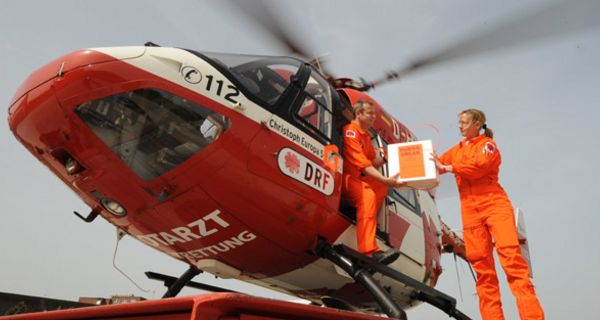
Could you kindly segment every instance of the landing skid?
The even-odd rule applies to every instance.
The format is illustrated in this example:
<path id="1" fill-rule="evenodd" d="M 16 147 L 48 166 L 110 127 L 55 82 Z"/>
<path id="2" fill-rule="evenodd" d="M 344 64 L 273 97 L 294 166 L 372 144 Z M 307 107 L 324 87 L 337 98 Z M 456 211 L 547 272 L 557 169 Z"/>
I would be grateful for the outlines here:
<path id="1" fill-rule="evenodd" d="M 166 298 L 175 297 L 181 290 L 185 286 L 206 291 L 215 292 L 229 292 L 238 293 L 238 292 L 231 290 L 226 289 L 197 282 L 191 281 L 194 277 L 202 272 L 198 270 L 191 265 L 188 270 L 178 278 L 154 272 L 148 271 L 144 273 L 149 279 L 163 281 L 164 285 L 168 288 L 166 293 L 164 294 L 162 298 Z"/>
<path id="2" fill-rule="evenodd" d="M 385 265 L 378 263 L 372 259 L 344 245 L 338 245 L 332 246 L 326 243 L 322 243 L 317 250 L 317 254 L 322 257 L 331 261 L 342 269 L 369 292 L 378 303 L 382 311 L 390 317 L 396 319 L 407 320 L 406 314 L 398 304 L 394 301 L 389 292 L 382 288 L 378 282 L 371 275 L 371 271 L 378 272 L 385 276 L 400 282 L 407 286 L 414 288 L 418 292 L 415 298 L 432 305 L 443 311 L 450 316 L 458 320 L 472 320 L 460 311 L 456 309 L 456 300 L 449 296 L 414 279 Z"/>

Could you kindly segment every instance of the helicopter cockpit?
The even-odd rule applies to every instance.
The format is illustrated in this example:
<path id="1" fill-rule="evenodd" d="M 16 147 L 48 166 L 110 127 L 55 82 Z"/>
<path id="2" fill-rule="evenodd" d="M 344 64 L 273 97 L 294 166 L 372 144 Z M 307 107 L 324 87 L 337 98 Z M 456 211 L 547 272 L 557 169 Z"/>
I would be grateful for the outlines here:
<path id="1" fill-rule="evenodd" d="M 240 88 L 249 98 L 288 121 L 296 124 L 304 131 L 324 143 L 330 143 L 334 134 L 333 117 L 334 106 L 337 102 L 338 96 L 322 75 L 307 63 L 288 57 L 272 57 L 266 56 L 214 53 L 201 53 L 190 51 L 204 58 L 225 74 L 230 75 Z"/>
<path id="2" fill-rule="evenodd" d="M 232 80 L 237 82 L 241 87 L 240 89 L 252 98 L 258 98 L 262 102 L 266 103 L 270 106 L 274 106 L 292 82 L 302 65 L 301 61 L 286 57 L 271 57 L 251 55 L 228 54 L 220 53 L 203 53 L 193 52 L 203 57 L 225 74 L 233 76 Z"/>
<path id="3" fill-rule="evenodd" d="M 75 111 L 83 121 L 137 176 L 146 181 L 153 180 L 181 164 L 208 146 L 221 136 L 231 126 L 230 119 L 169 92 L 155 88 L 145 88 L 118 94 L 87 102 L 77 107 Z M 208 54 L 211 56 L 193 52 L 208 61 L 230 78 L 245 95 L 259 105 L 278 115 L 325 144 L 338 140 L 335 128 L 332 107 L 338 97 L 323 77 L 309 65 L 293 58 L 227 54 Z"/>

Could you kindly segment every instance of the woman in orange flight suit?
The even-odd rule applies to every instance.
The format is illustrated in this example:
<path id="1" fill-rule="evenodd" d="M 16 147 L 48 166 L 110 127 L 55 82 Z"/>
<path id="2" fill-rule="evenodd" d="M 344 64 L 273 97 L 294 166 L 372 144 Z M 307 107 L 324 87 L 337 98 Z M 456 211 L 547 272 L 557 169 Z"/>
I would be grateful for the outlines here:
<path id="1" fill-rule="evenodd" d="M 504 320 L 497 277 L 492 251 L 494 244 L 511 290 L 516 299 L 520 319 L 544 319 L 544 313 L 535 293 L 530 277 L 528 266 L 522 256 L 519 245 L 512 205 L 507 195 L 498 182 L 498 176 L 501 157 L 494 141 L 491 129 L 487 128 L 485 114 L 478 109 L 469 109 L 459 113 L 459 128 L 464 139 L 440 157 L 435 159 L 440 173 L 450 172 L 454 174 L 459 189 L 465 246 L 467 258 L 477 274 L 476 288 L 479 298 L 480 312 L 483 320 Z M 485 134 L 479 134 L 483 128 Z"/>

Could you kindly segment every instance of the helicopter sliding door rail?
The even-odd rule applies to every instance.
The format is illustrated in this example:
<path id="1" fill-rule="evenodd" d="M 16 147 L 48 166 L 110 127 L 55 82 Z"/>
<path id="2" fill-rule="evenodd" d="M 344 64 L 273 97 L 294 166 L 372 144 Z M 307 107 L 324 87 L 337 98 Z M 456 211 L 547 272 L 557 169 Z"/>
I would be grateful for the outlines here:
<path id="1" fill-rule="evenodd" d="M 332 247 L 328 243 L 323 243 L 317 250 L 318 255 L 331 261 L 343 269 L 356 281 L 365 287 L 374 297 L 387 315 L 399 319 L 406 319 L 406 315 L 394 301 L 387 291 L 383 290 L 379 284 L 370 275 L 370 270 L 375 271 L 415 289 L 418 290 L 417 299 L 430 304 L 443 311 L 450 316 L 458 320 L 472 320 L 460 311 L 456 309 L 456 300 L 449 296 L 410 277 L 383 264 L 377 263 L 373 260 L 346 246 L 342 245 L 336 245 Z M 394 315 L 387 312 L 395 309 L 401 310 L 401 314 Z"/>

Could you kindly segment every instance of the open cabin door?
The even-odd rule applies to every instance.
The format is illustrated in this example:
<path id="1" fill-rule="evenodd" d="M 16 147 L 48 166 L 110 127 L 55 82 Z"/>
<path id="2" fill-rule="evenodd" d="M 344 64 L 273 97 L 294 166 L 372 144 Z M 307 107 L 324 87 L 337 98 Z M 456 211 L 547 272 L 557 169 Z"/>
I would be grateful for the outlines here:
<path id="1" fill-rule="evenodd" d="M 423 228 L 423 220 L 421 216 L 421 210 L 415 189 L 390 189 L 386 198 L 385 203 L 379 213 L 378 218 L 378 228 L 381 233 L 387 234 L 387 239 L 388 245 L 399 251 L 405 257 L 419 265 L 423 265 L 425 261 L 425 242 Z M 375 135 L 372 141 L 374 147 L 378 148 L 387 149 L 387 143 L 379 135 Z M 380 169 L 381 173 L 387 176 L 389 171 L 387 162 Z"/>

